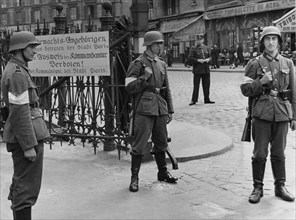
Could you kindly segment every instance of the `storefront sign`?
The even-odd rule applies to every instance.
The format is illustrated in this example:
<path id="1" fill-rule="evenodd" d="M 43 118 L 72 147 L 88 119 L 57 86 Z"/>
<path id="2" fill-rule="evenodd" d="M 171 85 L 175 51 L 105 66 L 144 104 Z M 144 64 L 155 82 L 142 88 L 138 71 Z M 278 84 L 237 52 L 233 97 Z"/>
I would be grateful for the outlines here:
<path id="1" fill-rule="evenodd" d="M 32 76 L 106 76 L 110 76 L 109 39 L 109 32 L 103 32 L 79 33 L 71 34 L 51 35 L 41 36 L 36 36 L 41 45 L 37 47 L 38 51 L 33 61 L 29 63 L 29 68 L 31 71 Z"/>
<path id="2" fill-rule="evenodd" d="M 279 19 L 273 22 L 276 26 L 277 27 L 282 31 L 280 32 L 295 32 L 296 30 L 296 9 L 293 9 L 293 10 L 289 12 Z"/>
<path id="3" fill-rule="evenodd" d="M 194 18 L 190 18 L 188 19 L 184 19 L 168 21 L 162 22 L 160 26 L 160 31 L 163 33 L 174 32 L 180 29 L 188 24 L 194 20 Z"/>
<path id="4" fill-rule="evenodd" d="M 296 0 L 279 0 L 275 1 L 271 1 L 253 4 L 248 4 L 244 6 L 229 8 L 221 10 L 211 11 L 206 12 L 204 18 L 204 19 L 208 20 L 213 19 L 226 17 L 230 17 L 242 15 L 246 14 L 262 12 L 276 10 L 293 7 L 295 7 Z"/>
<path id="5" fill-rule="evenodd" d="M 177 41 L 185 41 L 196 40 L 196 35 L 205 33 L 205 23 L 203 19 L 202 20 L 203 15 L 201 15 L 198 17 L 190 23 L 184 26 L 184 27 L 173 33 L 173 39 Z"/>

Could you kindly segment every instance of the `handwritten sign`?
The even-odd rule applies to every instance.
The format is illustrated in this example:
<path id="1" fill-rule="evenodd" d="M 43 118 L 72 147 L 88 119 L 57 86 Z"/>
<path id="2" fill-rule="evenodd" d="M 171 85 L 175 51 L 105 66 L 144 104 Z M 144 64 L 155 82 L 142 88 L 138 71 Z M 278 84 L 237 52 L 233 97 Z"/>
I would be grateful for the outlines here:
<path id="1" fill-rule="evenodd" d="M 109 32 L 92 32 L 90 33 L 81 33 L 57 35 L 36 36 L 41 45 L 37 47 L 38 52 L 35 56 L 33 61 L 29 63 L 29 69 L 32 76 L 110 76 L 109 39 Z"/>

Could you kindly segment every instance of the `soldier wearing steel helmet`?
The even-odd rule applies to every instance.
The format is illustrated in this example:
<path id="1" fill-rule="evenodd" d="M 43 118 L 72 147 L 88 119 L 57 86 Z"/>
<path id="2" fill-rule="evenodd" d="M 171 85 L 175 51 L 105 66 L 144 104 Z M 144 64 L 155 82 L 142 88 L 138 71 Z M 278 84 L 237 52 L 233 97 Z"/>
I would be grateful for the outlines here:
<path id="1" fill-rule="evenodd" d="M 28 31 L 21 31 L 13 34 L 10 40 L 10 44 L 9 51 L 12 55 L 4 70 L 1 80 L 1 85 L 3 97 L 6 106 L 9 110 L 9 114 L 4 127 L 3 139 L 6 143 L 7 151 L 11 153 L 14 166 L 14 171 L 8 199 L 11 200 L 11 208 L 13 212 L 14 219 L 19 220 L 27 220 L 31 219 L 32 206 L 36 203 L 39 193 L 41 185 L 43 161 L 43 140 L 49 137 L 49 132 L 43 119 L 41 111 L 38 107 L 38 95 L 28 67 L 28 62 L 32 61 L 37 52 L 36 47 L 40 44 L 32 33 Z"/>
<path id="2" fill-rule="evenodd" d="M 294 66 L 292 60 L 286 58 L 280 55 L 278 50 L 279 45 L 282 41 L 280 30 L 276 27 L 272 26 L 268 26 L 263 29 L 260 39 L 260 43 L 264 45 L 264 49 L 263 54 L 249 61 L 245 70 L 245 79 L 241 86 L 242 94 L 252 99 L 251 110 L 252 108 L 252 135 L 254 142 L 254 147 L 252 159 L 253 190 L 249 198 L 249 203 L 258 203 L 263 195 L 263 181 L 269 146 L 270 144 L 270 158 L 272 170 L 274 178 L 274 192 L 276 196 L 286 201 L 294 201 L 294 197 L 285 187 L 286 178 L 285 165 L 285 157 L 286 139 L 289 125 L 293 132 L 296 128 L 296 80 Z"/>
<path id="3" fill-rule="evenodd" d="M 135 192 L 139 190 L 138 181 L 139 177 L 138 176 L 143 156 L 145 152 L 145 148 L 150 137 L 154 145 L 152 151 L 156 161 L 158 169 L 158 173 L 157 177 L 159 181 L 164 181 L 170 183 L 177 183 L 177 178 L 172 176 L 167 170 L 165 158 L 165 152 L 168 146 L 167 139 L 167 125 L 172 119 L 172 115 L 174 111 L 173 107 L 172 98 L 167 72 L 167 66 L 163 59 L 158 56 L 160 52 L 163 41 L 163 37 L 161 33 L 157 31 L 149 31 L 144 36 L 144 41 L 143 46 L 146 46 L 146 50 L 136 59 L 130 64 L 127 72 L 127 76 L 125 82 L 126 91 L 133 96 L 134 114 L 133 130 L 134 138 L 132 145 L 131 156 L 131 182 L 129 188 L 130 192 Z"/>

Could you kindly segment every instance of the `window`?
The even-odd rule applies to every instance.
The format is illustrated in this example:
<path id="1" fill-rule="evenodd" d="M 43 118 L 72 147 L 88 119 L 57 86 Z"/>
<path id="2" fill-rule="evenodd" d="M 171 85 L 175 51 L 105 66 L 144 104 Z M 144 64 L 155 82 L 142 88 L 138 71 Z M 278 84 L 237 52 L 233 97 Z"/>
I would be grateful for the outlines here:
<path id="1" fill-rule="evenodd" d="M 40 3 L 40 1 L 38 0 L 34 0 L 34 5 L 39 5 Z"/>
<path id="2" fill-rule="evenodd" d="M 153 0 L 148 0 L 148 19 L 152 19 L 153 17 Z"/>
<path id="3" fill-rule="evenodd" d="M 70 10 L 70 14 L 71 20 L 76 20 L 77 18 L 77 8 L 76 7 L 72 7 Z"/>
<path id="4" fill-rule="evenodd" d="M 17 13 L 16 11 L 16 21 L 20 23 L 21 22 L 23 22 L 22 18 L 22 14 L 19 10 Z"/>
<path id="5" fill-rule="evenodd" d="M 1 25 L 7 25 L 7 14 L 1 14 Z"/>
<path id="6" fill-rule="evenodd" d="M 40 10 L 37 10 L 33 12 L 33 22 L 37 22 L 39 20 L 40 23 Z"/>
<path id="7" fill-rule="evenodd" d="M 166 4 L 167 11 L 167 15 L 179 14 L 179 0 L 169 0 L 166 2 L 167 6 Z"/>
<path id="8" fill-rule="evenodd" d="M 16 6 L 18 7 L 22 6 L 21 1 L 22 0 L 16 0 Z"/>
<path id="9" fill-rule="evenodd" d="M 89 16 L 90 15 L 93 19 L 95 14 L 94 11 L 94 5 L 91 5 L 87 6 L 87 16 Z"/>
<path id="10" fill-rule="evenodd" d="M 6 0 L 2 0 L 1 3 L 1 8 L 6 8 L 7 7 Z"/>

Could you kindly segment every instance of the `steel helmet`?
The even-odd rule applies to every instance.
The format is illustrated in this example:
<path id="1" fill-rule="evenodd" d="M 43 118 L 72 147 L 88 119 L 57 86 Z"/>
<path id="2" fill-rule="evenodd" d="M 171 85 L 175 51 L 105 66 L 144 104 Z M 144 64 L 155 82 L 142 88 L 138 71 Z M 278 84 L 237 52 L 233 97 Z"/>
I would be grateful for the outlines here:
<path id="1" fill-rule="evenodd" d="M 268 27 L 264 27 L 260 37 L 260 43 L 262 43 L 262 41 L 266 35 L 276 35 L 280 38 L 277 39 L 279 39 L 279 43 L 281 43 L 282 42 L 281 33 L 279 29 L 277 27 L 273 26 L 266 26 Z"/>
<path id="2" fill-rule="evenodd" d="M 148 46 L 152 44 L 153 43 L 159 42 L 163 43 L 164 42 L 163 37 L 163 36 L 160 32 L 156 31 L 148 31 L 150 32 L 145 33 L 144 37 L 144 41 L 143 46 Z"/>
<path id="3" fill-rule="evenodd" d="M 37 40 L 35 36 L 32 32 L 26 31 L 21 31 L 19 32 L 15 32 L 12 36 L 10 40 L 9 52 L 10 52 L 21 49 L 25 49 L 27 46 L 32 45 L 38 45 L 42 44 L 38 41 Z"/>

